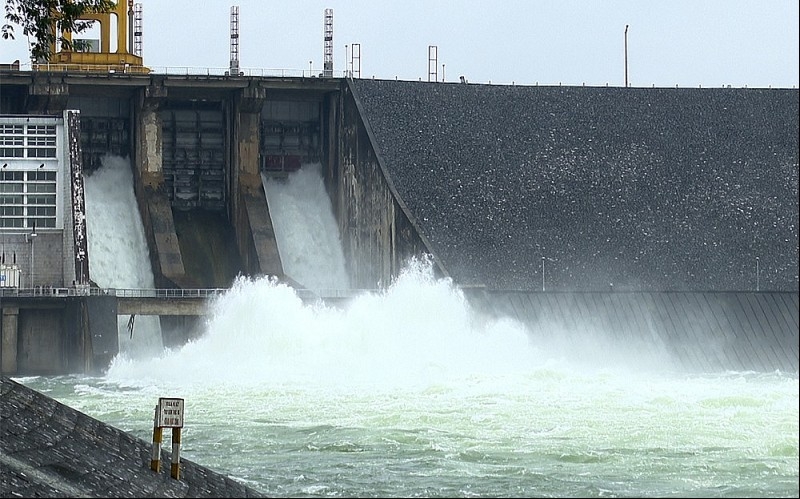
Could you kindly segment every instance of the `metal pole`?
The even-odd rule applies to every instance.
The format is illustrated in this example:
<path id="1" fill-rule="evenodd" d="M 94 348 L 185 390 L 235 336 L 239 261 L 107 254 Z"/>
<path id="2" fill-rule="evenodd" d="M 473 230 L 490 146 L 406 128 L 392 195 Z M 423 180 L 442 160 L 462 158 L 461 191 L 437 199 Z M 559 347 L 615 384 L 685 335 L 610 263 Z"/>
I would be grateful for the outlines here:
<path id="1" fill-rule="evenodd" d="M 628 87 L 628 50 L 627 37 L 628 29 L 629 25 L 626 25 L 624 35 L 624 75 L 625 87 Z"/>
<path id="2" fill-rule="evenodd" d="M 757 277 L 756 284 L 756 291 L 760 291 L 760 273 L 759 262 L 759 258 L 757 255 L 756 260 L 756 279 Z"/>
<path id="3" fill-rule="evenodd" d="M 181 435 L 181 427 L 172 427 L 172 447 L 171 470 L 171 477 L 176 480 L 180 478 L 180 457 Z"/>
<path id="4" fill-rule="evenodd" d="M 135 54 L 134 47 L 134 39 L 133 4 L 133 0 L 128 0 L 127 23 L 126 27 L 128 36 L 128 46 L 126 52 L 131 54 Z"/>
<path id="5" fill-rule="evenodd" d="M 151 455 L 151 471 L 160 472 L 160 459 L 162 436 L 162 429 L 158 424 L 158 405 L 155 405 L 154 424 L 152 444 Z"/>
<path id="6" fill-rule="evenodd" d="M 30 287 L 33 288 L 35 287 L 34 280 L 34 274 L 35 264 L 34 255 L 35 243 L 35 239 L 37 235 L 35 227 L 35 222 L 30 235 L 31 248 L 30 259 Z"/>
<path id="7" fill-rule="evenodd" d="M 542 290 L 544 293 L 545 289 L 545 258 L 543 255 L 542 260 Z"/>

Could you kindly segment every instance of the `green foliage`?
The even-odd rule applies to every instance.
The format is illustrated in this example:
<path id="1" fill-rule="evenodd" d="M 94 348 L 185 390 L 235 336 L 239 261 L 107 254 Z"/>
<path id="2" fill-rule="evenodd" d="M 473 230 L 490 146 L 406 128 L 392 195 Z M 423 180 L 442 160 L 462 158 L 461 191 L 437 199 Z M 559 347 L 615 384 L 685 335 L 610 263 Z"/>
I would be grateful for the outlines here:
<path id="1" fill-rule="evenodd" d="M 59 42 L 64 50 L 82 49 L 75 46 L 61 34 L 65 32 L 80 33 L 92 26 L 92 21 L 79 19 L 86 14 L 110 12 L 116 5 L 115 0 L 6 0 L 5 11 L 5 18 L 7 23 L 2 26 L 2 39 L 14 39 L 14 25 L 21 27 L 23 34 L 33 40 L 31 47 L 31 60 L 39 62 L 48 62 L 52 56 L 50 48 Z"/>

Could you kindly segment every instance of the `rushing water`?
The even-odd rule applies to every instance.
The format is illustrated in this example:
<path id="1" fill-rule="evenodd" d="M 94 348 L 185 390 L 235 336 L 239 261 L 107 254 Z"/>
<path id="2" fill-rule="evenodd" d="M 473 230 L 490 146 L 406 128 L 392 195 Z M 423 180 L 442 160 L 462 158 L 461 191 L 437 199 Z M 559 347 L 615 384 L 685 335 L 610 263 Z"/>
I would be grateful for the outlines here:
<path id="1" fill-rule="evenodd" d="M 262 173 L 262 180 L 269 207 L 284 272 L 304 287 L 315 291 L 349 289 L 350 285 L 345 266 L 345 260 L 335 218 L 324 185 L 320 163 L 304 164 L 299 171 L 294 172 L 285 179 L 278 179 Z"/>
<path id="2" fill-rule="evenodd" d="M 133 177 L 129 159 L 106 154 L 101 160 L 101 167 L 84 178 L 90 279 L 100 288 L 139 289 L 154 289 L 154 281 L 144 229 L 133 191 Z M 132 319 L 128 316 L 118 316 L 118 332 L 120 351 L 124 355 L 134 357 L 147 357 L 158 354 L 163 348 L 159 318 L 152 316 L 141 316 Z"/>
<path id="3" fill-rule="evenodd" d="M 548 348 L 518 322 L 480 317 L 450 280 L 434 278 L 429 261 L 413 261 L 385 291 L 362 294 L 340 308 L 303 303 L 291 288 L 267 277 L 241 278 L 213 304 L 201 337 L 183 347 L 148 357 L 118 356 L 104 376 L 25 377 L 19 381 L 94 417 L 151 441 L 153 408 L 159 397 L 183 397 L 186 404 L 186 423 L 182 435 L 182 456 L 243 481 L 268 496 L 403 497 L 571 496 L 798 497 L 798 373 L 722 372 L 690 375 L 657 367 L 643 368 L 634 357 L 609 364 L 610 351 L 596 351 L 592 362 L 574 360 Z M 314 203 L 289 196 L 286 202 Z M 305 247 L 311 259 L 314 244 Z"/>

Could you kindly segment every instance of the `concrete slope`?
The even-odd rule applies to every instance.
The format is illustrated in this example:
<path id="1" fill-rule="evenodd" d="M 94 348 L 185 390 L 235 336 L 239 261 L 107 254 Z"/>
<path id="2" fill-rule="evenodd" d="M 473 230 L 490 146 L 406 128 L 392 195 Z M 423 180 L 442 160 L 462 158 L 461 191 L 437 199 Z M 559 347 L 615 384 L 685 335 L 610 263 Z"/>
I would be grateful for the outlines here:
<path id="1" fill-rule="evenodd" d="M 178 481 L 170 477 L 170 453 L 162 451 L 162 466 L 159 474 L 150 470 L 151 444 L 103 423 L 24 386 L 6 377 L 2 377 L 0 387 L 0 496 L 5 497 L 261 497 L 258 492 L 232 479 L 185 459 L 181 459 L 181 476 Z"/>
<path id="2" fill-rule="evenodd" d="M 195 288 L 226 288 L 231 286 L 235 278 L 243 269 L 235 244 L 231 244 L 235 239 L 233 228 L 223 212 L 199 208 L 191 210 L 174 210 L 173 215 L 181 255 L 186 273 Z"/>
<path id="3" fill-rule="evenodd" d="M 603 292 L 484 292 L 480 290 L 466 290 L 471 301 L 481 311 L 497 316 L 511 317 L 525 324 L 535 345 L 557 349 L 567 358 L 584 358 L 611 364 L 620 363 L 688 372 L 715 373 L 729 371 L 781 372 L 798 373 L 798 329 L 798 293 L 694 292 L 613 293 Z"/>
<path id="4" fill-rule="evenodd" d="M 398 193 L 433 249 L 457 284 L 501 289 L 538 290 L 544 278 L 547 291 L 746 291 L 798 291 L 798 89 L 544 87 L 356 79 L 351 85 L 375 140 L 374 146 Z"/>
<path id="5" fill-rule="evenodd" d="M 249 234 L 248 242 L 251 273 L 256 274 L 275 275 L 285 277 L 275 235 L 274 229 L 265 195 L 263 190 L 255 194 L 247 194 L 243 195 L 244 212 Z"/>

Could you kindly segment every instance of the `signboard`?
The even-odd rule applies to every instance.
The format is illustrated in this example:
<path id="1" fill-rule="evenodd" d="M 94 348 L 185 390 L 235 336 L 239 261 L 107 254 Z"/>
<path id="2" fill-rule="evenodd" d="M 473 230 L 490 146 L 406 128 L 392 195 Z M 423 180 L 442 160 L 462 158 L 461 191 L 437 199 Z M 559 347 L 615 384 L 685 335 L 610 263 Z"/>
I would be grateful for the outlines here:
<path id="1" fill-rule="evenodd" d="M 0 264 L 0 287 L 10 287 L 19 287 L 20 276 L 20 272 L 19 268 L 16 264 L 12 265 Z"/>
<path id="2" fill-rule="evenodd" d="M 156 412 L 157 418 L 156 426 L 161 428 L 165 427 L 172 428 L 182 428 L 184 424 L 184 399 L 180 398 L 163 398 L 159 398 Z"/>

